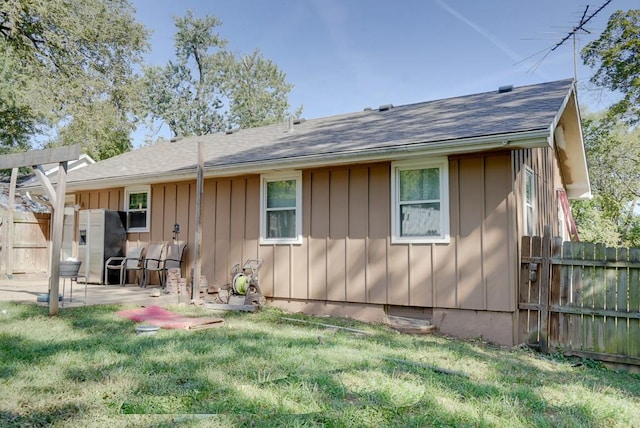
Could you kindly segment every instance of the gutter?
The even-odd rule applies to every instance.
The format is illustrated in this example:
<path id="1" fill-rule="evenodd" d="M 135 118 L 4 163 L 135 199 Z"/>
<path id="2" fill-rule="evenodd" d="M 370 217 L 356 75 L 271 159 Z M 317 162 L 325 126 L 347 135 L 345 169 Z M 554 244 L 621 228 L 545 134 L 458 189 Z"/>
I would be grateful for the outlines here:
<path id="1" fill-rule="evenodd" d="M 205 165 L 204 178 L 211 178 L 263 173 L 275 171 L 319 167 L 323 166 L 398 160 L 420 156 L 437 156 L 461 154 L 503 149 L 518 149 L 551 146 L 552 137 L 548 128 L 540 130 L 435 142 L 406 142 L 390 147 L 385 147 L 299 156 L 291 158 L 265 160 L 225 166 L 219 165 Z M 67 182 L 67 191 L 91 190 L 115 187 L 124 187 L 136 184 L 152 184 L 191 180 L 195 178 L 197 166 L 194 158 L 194 165 L 185 169 L 163 174 L 141 174 L 124 177 L 104 178 L 79 182 Z M 41 188 L 32 186 L 23 189 L 36 192 Z"/>

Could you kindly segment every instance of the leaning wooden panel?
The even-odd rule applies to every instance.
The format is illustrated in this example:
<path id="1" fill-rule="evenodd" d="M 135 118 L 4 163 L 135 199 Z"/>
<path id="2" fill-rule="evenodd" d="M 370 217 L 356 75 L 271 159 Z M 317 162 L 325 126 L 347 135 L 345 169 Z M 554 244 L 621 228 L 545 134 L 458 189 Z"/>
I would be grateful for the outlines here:
<path id="1" fill-rule="evenodd" d="M 309 238 L 309 297 L 316 300 L 325 300 L 327 297 L 327 239 L 329 235 L 329 172 L 324 170 L 314 172 L 311 176 L 311 235 Z"/>
<path id="2" fill-rule="evenodd" d="M 387 303 L 388 281 L 388 254 L 390 227 L 390 165 L 374 165 L 370 168 L 369 187 L 369 240 L 367 244 L 368 255 L 367 266 L 367 280 L 368 302 L 383 304 Z"/>
<path id="3" fill-rule="evenodd" d="M 432 261 L 432 249 L 436 246 L 433 244 L 431 245 L 412 245 L 409 249 L 409 266 L 410 272 L 409 295 L 409 305 L 414 306 L 429 307 L 433 306 L 433 289 L 434 275 Z"/>
<path id="4" fill-rule="evenodd" d="M 460 278 L 458 286 L 458 297 L 459 307 L 465 309 L 486 309 L 483 275 L 482 256 L 482 227 L 484 216 L 484 173 L 483 162 L 482 158 L 462 158 L 460 162 L 460 233 L 458 253 L 459 261 L 458 266 Z"/>
<path id="5" fill-rule="evenodd" d="M 511 191 L 510 166 L 510 157 L 508 153 L 485 156 L 484 181 L 484 192 L 485 218 L 482 240 L 482 259 L 487 307 L 488 310 L 505 311 L 514 311 L 517 293 L 515 279 L 511 275 L 511 270 L 505 267 L 517 263 L 516 256 L 509 251 L 509 222 L 508 197 Z"/>
<path id="6" fill-rule="evenodd" d="M 229 232 L 231 224 L 230 200 L 231 196 L 231 181 L 226 179 L 217 181 L 215 218 L 216 224 L 215 231 L 215 257 L 214 261 L 215 279 L 218 282 L 222 276 L 228 276 L 231 269 L 236 263 L 242 263 L 238 261 L 229 260 L 229 243 L 230 237 Z"/>

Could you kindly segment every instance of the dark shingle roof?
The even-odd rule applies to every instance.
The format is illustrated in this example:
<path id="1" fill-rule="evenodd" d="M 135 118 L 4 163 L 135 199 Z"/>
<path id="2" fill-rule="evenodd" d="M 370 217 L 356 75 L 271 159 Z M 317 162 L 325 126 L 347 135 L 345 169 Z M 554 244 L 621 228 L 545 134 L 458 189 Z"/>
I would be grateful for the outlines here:
<path id="1" fill-rule="evenodd" d="M 386 111 L 373 110 L 304 121 L 290 129 L 287 123 L 242 130 L 229 134 L 217 134 L 186 138 L 173 142 L 159 142 L 97 163 L 69 173 L 68 182 L 72 187 L 74 183 L 120 178 L 143 179 L 173 173 L 193 168 L 197 160 L 197 142 L 201 140 L 206 168 L 253 165 L 258 173 L 260 164 L 289 162 L 311 156 L 326 158 L 329 165 L 331 157 L 346 154 L 362 154 L 375 150 L 384 152 L 417 144 L 426 144 L 539 131 L 549 131 L 572 88 L 573 81 L 569 79 L 516 88 L 503 94 L 497 91 L 393 107 Z"/>

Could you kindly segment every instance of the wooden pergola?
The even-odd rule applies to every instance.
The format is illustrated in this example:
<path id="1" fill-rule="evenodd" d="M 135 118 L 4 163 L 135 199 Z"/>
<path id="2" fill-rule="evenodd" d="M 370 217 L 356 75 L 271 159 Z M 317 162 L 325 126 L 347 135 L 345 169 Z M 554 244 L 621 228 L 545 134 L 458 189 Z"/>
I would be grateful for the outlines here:
<path id="1" fill-rule="evenodd" d="M 68 161 L 79 159 L 81 152 L 79 145 L 39 150 L 0 156 L 0 169 L 12 169 L 9 197 L 9 204 L 10 220 L 14 209 L 14 200 L 18 168 L 28 166 L 33 167 L 53 208 L 52 219 L 52 233 L 50 257 L 49 300 L 49 315 L 57 315 L 58 308 L 60 258 L 61 253 L 64 218 L 64 210 Z M 42 165 L 50 164 L 59 163 L 56 189 L 52 184 L 44 172 Z"/>

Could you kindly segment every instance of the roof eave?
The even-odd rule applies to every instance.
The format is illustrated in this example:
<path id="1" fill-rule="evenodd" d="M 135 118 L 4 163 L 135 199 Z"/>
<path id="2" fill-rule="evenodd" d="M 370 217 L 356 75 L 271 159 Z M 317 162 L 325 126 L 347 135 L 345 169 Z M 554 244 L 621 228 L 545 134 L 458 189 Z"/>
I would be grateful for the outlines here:
<path id="1" fill-rule="evenodd" d="M 205 178 L 223 177 L 270 172 L 276 170 L 309 168 L 336 165 L 398 160 L 420 156 L 443 156 L 496 150 L 517 149 L 550 146 L 550 133 L 546 129 L 514 133 L 432 142 L 422 142 L 406 141 L 392 146 L 340 152 L 317 154 L 228 165 L 210 165 L 205 167 L 204 174 Z M 67 191 L 70 192 L 129 186 L 136 184 L 154 184 L 195 179 L 196 165 L 191 166 L 174 172 L 159 174 L 138 174 L 124 177 L 120 176 L 75 182 L 67 182 Z"/>
<path id="2" fill-rule="evenodd" d="M 558 154 L 560 168 L 567 194 L 568 200 L 584 200 L 592 197 L 581 124 L 580 112 L 574 84 L 566 97 L 561 109 L 559 110 L 553 123 L 553 142 Z"/>

